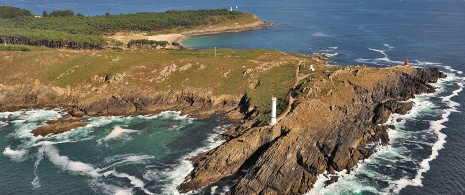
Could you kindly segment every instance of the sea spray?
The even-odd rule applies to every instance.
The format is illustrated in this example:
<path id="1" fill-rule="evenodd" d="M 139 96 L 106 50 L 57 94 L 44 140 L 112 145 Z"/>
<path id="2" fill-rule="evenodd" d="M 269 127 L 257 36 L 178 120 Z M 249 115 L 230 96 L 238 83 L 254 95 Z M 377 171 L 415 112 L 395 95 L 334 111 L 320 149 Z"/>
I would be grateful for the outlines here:
<path id="1" fill-rule="evenodd" d="M 167 175 L 167 180 L 170 181 L 168 185 L 164 186 L 163 191 L 169 194 L 181 194 L 177 189 L 178 186 L 182 184 L 187 176 L 194 168 L 192 164 L 188 159 L 189 159 L 203 152 L 210 150 L 219 146 L 224 143 L 224 140 L 216 140 L 215 138 L 225 131 L 230 125 L 223 125 L 214 128 L 214 133 L 209 136 L 205 142 L 204 147 L 199 148 L 192 152 L 181 158 L 179 165 L 170 170 L 166 171 L 161 174 Z M 189 193 L 195 193 L 194 191 Z"/>
<path id="2" fill-rule="evenodd" d="M 43 146 L 38 148 L 38 151 L 36 155 L 37 160 L 36 161 L 34 164 L 34 180 L 30 183 L 32 184 L 34 188 L 39 188 L 40 186 L 39 176 L 37 172 L 37 169 L 40 163 L 43 159 L 45 150 L 45 146 Z"/>
<path id="3" fill-rule="evenodd" d="M 352 169 L 350 175 L 343 172 L 339 172 L 334 175 L 339 177 L 337 182 L 328 186 L 324 187 L 324 182 L 328 180 L 331 175 L 327 174 L 321 174 L 314 186 L 307 194 L 341 194 L 364 193 L 368 192 L 378 194 L 387 194 L 398 193 L 408 185 L 417 186 L 422 186 L 422 174 L 429 170 L 429 162 L 437 158 L 439 150 L 443 148 L 446 136 L 440 131 L 447 127 L 443 124 L 448 121 L 450 114 L 457 111 L 459 104 L 450 99 L 455 97 L 463 90 L 464 80 L 454 74 L 448 73 L 446 78 L 433 85 L 437 88 L 435 93 L 418 95 L 413 99 L 414 107 L 406 115 L 392 114 L 386 124 L 392 124 L 396 126 L 396 130 L 390 129 L 388 132 L 390 139 L 390 146 L 378 148 L 378 151 L 369 158 L 359 163 Z M 412 131 L 411 126 L 412 121 L 417 125 L 423 123 L 427 127 L 423 130 Z M 444 89 L 455 84 L 458 88 L 450 93 Z M 419 159 L 422 155 L 418 155 L 428 150 L 431 152 L 430 155 Z M 441 99 L 441 103 L 437 103 L 436 98 Z M 418 120 L 426 117 L 432 119 L 424 120 Z"/>

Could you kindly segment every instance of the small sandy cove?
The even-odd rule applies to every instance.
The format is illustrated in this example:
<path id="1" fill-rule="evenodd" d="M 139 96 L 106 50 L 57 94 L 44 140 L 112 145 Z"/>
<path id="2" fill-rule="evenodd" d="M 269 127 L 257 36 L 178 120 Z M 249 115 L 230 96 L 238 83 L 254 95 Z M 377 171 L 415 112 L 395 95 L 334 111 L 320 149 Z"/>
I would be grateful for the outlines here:
<path id="1" fill-rule="evenodd" d="M 187 36 L 180 34 L 176 33 L 170 34 L 162 34 L 153 36 L 149 36 L 148 37 L 146 33 L 135 33 L 123 32 L 119 32 L 114 35 L 107 37 L 108 38 L 117 40 L 123 42 L 124 44 L 128 44 L 130 40 L 144 39 L 160 41 L 166 41 L 170 43 L 174 42 L 178 42 L 178 43 L 183 39 L 187 37 Z"/>
<path id="2" fill-rule="evenodd" d="M 163 34 L 156 35 L 152 36 L 148 36 L 147 33 L 137 32 L 119 32 L 114 35 L 106 37 L 108 38 L 117 40 L 123 42 L 124 44 L 128 44 L 130 40 L 144 39 L 160 41 L 166 41 L 170 43 L 175 42 L 180 43 L 184 39 L 190 36 L 197 36 L 202 35 L 224 33 L 233 32 L 237 32 L 251 30 L 255 30 L 272 26 L 272 24 L 267 23 L 264 21 L 259 20 L 253 23 L 241 24 L 237 23 L 221 26 L 223 25 L 215 26 L 211 26 L 192 30 L 179 33 Z"/>

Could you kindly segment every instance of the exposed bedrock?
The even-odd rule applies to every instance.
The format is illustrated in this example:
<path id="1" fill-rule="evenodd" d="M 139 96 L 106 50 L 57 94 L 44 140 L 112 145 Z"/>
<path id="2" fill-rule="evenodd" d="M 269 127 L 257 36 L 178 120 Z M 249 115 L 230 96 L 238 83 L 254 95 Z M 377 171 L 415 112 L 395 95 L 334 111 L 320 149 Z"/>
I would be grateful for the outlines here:
<path id="1" fill-rule="evenodd" d="M 404 102 L 416 94 L 434 92 L 434 88 L 427 83 L 435 82 L 440 78 L 446 76 L 436 69 L 404 69 L 400 68 L 380 69 L 373 73 L 362 67 L 356 70 L 341 70 L 330 75 L 331 82 L 342 83 L 338 89 L 331 95 L 306 94 L 310 98 L 297 97 L 299 102 L 289 114 L 280 121 L 278 125 L 252 128 L 226 142 L 222 146 L 202 154 L 192 159 L 195 168 L 189 175 L 179 189 L 184 192 L 203 187 L 218 181 L 227 176 L 234 174 L 243 174 L 236 185 L 232 190 L 232 194 L 302 194 L 308 191 L 316 180 L 318 175 L 326 171 L 331 173 L 345 169 L 349 170 L 362 159 L 370 156 L 373 152 L 370 148 L 366 148 L 367 143 L 387 144 L 389 140 L 387 132 L 388 126 L 387 120 L 391 113 L 398 113 L 405 114 L 412 108 L 413 102 Z M 329 82 L 325 80 L 309 80 L 309 83 L 299 86 L 309 88 Z M 362 79 L 378 74 L 387 75 L 380 79 L 376 79 L 370 83 L 358 82 Z M 342 103 L 334 103 L 336 98 L 340 98 L 336 93 L 343 93 L 343 97 L 352 98 Z"/>
<path id="2" fill-rule="evenodd" d="M 221 95 L 213 96 L 210 92 L 199 89 L 195 89 L 183 91 L 156 91 L 135 89 L 121 88 L 114 90 L 109 90 L 105 93 L 90 92 L 77 87 L 73 89 L 69 89 L 47 86 L 38 86 L 31 84 L 24 84 L 13 86 L 0 86 L 0 110 L 14 110 L 38 108 L 62 108 L 68 111 L 74 116 L 81 116 L 85 115 L 96 116 L 119 115 L 123 116 L 147 114 L 154 114 L 168 110 L 178 110 L 190 115 L 201 118 L 210 116 L 214 114 L 222 114 L 230 119 L 241 119 L 243 116 L 240 111 L 239 105 L 242 95 Z"/>
<path id="3" fill-rule="evenodd" d="M 244 124 L 228 132 L 222 137 L 228 140 L 218 147 L 192 158 L 194 169 L 179 188 L 182 193 L 207 186 L 233 174 L 240 178 L 231 192 L 235 194 L 302 194 L 310 189 L 318 176 L 326 170 L 331 173 L 345 169 L 349 170 L 362 159 L 369 157 L 373 152 L 373 148 L 367 148 L 367 143 L 387 144 L 389 140 L 387 129 L 392 127 L 388 120 L 390 113 L 407 113 L 414 104 L 408 100 L 416 94 L 434 92 L 435 88 L 428 84 L 446 76 L 435 68 L 427 69 L 416 69 L 412 67 L 394 67 L 381 69 L 362 67 L 342 67 L 334 71 L 324 71 L 313 74 L 302 80 L 292 92 L 294 102 L 288 114 L 274 126 L 251 127 L 256 116 L 251 114 L 251 107 L 245 94 L 229 95 L 212 95 L 212 91 L 201 89 L 191 89 L 183 91 L 158 91 L 125 87 L 114 87 L 101 92 L 88 89 L 84 86 L 69 88 L 64 88 L 42 85 L 38 81 L 12 86 L 0 85 L 0 110 L 14 110 L 36 108 L 64 108 L 73 116 L 127 115 L 154 114 L 167 110 L 180 110 L 195 117 L 207 117 L 217 113 L 234 120 L 247 119 Z M 68 122 L 60 122 L 56 129 L 60 129 L 75 125 Z"/>

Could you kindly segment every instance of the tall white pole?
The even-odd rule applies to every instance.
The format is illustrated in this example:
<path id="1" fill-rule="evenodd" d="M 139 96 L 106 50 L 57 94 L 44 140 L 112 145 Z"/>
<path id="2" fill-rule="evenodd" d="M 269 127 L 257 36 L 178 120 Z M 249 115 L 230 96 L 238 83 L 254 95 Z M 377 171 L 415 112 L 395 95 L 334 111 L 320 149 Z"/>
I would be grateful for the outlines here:
<path id="1" fill-rule="evenodd" d="M 276 97 L 272 97 L 272 107 L 271 120 L 270 125 L 274 125 L 277 124 L 276 115 L 276 105 L 277 99 Z"/>

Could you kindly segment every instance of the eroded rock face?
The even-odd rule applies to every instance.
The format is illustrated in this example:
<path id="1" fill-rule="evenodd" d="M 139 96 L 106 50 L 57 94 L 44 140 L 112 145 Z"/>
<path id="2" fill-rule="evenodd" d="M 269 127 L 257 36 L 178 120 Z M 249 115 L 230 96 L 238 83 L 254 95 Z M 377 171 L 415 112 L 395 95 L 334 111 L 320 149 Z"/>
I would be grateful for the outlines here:
<path id="1" fill-rule="evenodd" d="M 374 152 L 369 148 L 365 148 L 366 144 L 372 142 L 388 143 L 389 139 L 387 132 L 388 127 L 387 120 L 391 113 L 399 113 L 404 114 L 412 108 L 412 102 L 397 102 L 407 100 L 416 94 L 426 92 L 433 92 L 434 88 L 427 83 L 435 82 L 440 78 L 445 76 L 436 69 L 417 69 L 402 70 L 398 69 L 382 70 L 375 73 L 363 73 L 363 69 L 356 73 L 350 71 L 341 74 L 352 75 L 346 81 L 342 88 L 334 89 L 334 93 L 329 96 L 324 96 L 317 94 L 309 98 L 297 97 L 300 103 L 277 125 L 270 127 L 253 128 L 234 138 L 217 148 L 200 155 L 192 160 L 195 167 L 186 180 L 179 188 L 183 192 L 199 188 L 218 181 L 228 175 L 245 172 L 233 189 L 232 194 L 302 194 L 308 191 L 316 180 L 318 175 L 326 170 L 331 173 L 351 168 L 360 160 L 368 157 Z M 374 75 L 369 74 L 387 74 L 386 79 L 379 79 L 368 84 L 364 83 L 356 84 L 352 82 Z M 343 93 L 355 94 L 351 100 L 344 103 L 337 103 L 330 98 L 337 98 L 338 89 Z M 322 84 L 314 81 L 313 85 Z M 308 88 L 310 86 L 300 85 Z M 243 166 L 249 164 L 248 168 Z"/>
<path id="2" fill-rule="evenodd" d="M 32 83 L 14 86 L 4 87 L 0 88 L 0 110 L 15 110 L 37 108 L 60 108 L 67 109 L 72 116 L 99 116 L 118 115 L 122 116 L 150 114 L 156 114 L 162 111 L 171 110 L 182 110 L 184 114 L 189 114 L 198 118 L 208 117 L 214 114 L 222 114 L 230 119 L 236 120 L 240 120 L 243 116 L 238 108 L 242 95 L 227 95 L 213 96 L 203 90 L 169 91 L 158 91 L 123 88 L 113 91 L 108 90 L 104 93 L 90 92 L 80 88 L 74 90 L 48 86 L 43 85 L 37 86 Z"/>
<path id="3" fill-rule="evenodd" d="M 195 168 L 179 188 L 181 193 L 207 186 L 231 175 L 237 175 L 240 179 L 232 190 L 233 194 L 302 194 L 309 190 L 319 175 L 326 170 L 331 173 L 351 168 L 360 160 L 368 157 L 374 152 L 372 148 L 366 148 L 367 143 L 376 142 L 387 144 L 389 140 L 387 132 L 389 124 L 388 118 L 391 113 L 407 113 L 414 103 L 404 102 L 418 93 L 433 93 L 435 88 L 427 84 L 445 76 L 436 69 L 395 68 L 383 69 L 360 67 L 353 67 L 330 72 L 325 72 L 319 77 L 310 77 L 297 86 L 292 94 L 295 100 L 290 112 L 275 126 L 253 127 L 255 115 L 248 114 L 251 108 L 245 94 L 233 95 L 221 95 L 213 96 L 208 90 L 196 89 L 181 91 L 159 91 L 122 88 L 115 90 L 105 89 L 105 92 L 90 92 L 82 88 L 67 89 L 31 83 L 15 86 L 0 86 L 0 110 L 12 110 L 48 107 L 52 108 L 61 107 L 67 109 L 71 115 L 80 116 L 155 114 L 165 110 L 182 110 L 184 114 L 190 114 L 196 117 L 205 117 L 220 113 L 227 118 L 237 120 L 246 119 L 245 123 L 225 134 L 223 138 L 229 139 L 222 145 L 191 159 Z"/>

